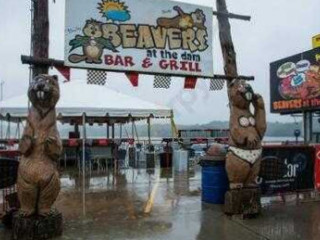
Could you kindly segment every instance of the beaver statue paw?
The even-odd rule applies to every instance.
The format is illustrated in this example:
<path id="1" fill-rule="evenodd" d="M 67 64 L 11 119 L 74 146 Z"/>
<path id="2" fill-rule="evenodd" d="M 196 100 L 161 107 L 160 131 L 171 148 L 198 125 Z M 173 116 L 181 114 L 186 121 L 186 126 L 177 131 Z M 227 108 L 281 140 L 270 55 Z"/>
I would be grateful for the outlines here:
<path id="1" fill-rule="evenodd" d="M 259 142 L 258 136 L 250 135 L 249 135 L 246 140 L 246 144 L 249 149 L 255 149 L 257 145 Z"/>
<path id="2" fill-rule="evenodd" d="M 21 140 L 19 146 L 19 150 L 22 154 L 26 156 L 30 155 L 34 141 L 34 140 L 31 136 L 25 135 L 21 138 Z"/>
<path id="3" fill-rule="evenodd" d="M 49 157 L 53 160 L 57 160 L 59 158 L 60 150 L 59 146 L 58 145 L 58 141 L 56 137 L 50 136 L 45 141 L 45 149 Z"/>
<path id="4" fill-rule="evenodd" d="M 50 144 L 56 142 L 57 141 L 56 137 L 50 136 L 47 138 L 46 138 L 45 142 L 47 143 L 45 144 Z"/>
<path id="5" fill-rule="evenodd" d="M 57 142 L 57 139 L 55 137 L 49 136 L 50 137 L 46 138 L 45 143 L 45 147 L 46 151 L 51 152 L 53 150 L 54 146 Z"/>
<path id="6" fill-rule="evenodd" d="M 253 100 L 253 104 L 255 108 L 264 108 L 264 102 L 262 96 L 259 94 L 255 94 Z"/>
<path id="7" fill-rule="evenodd" d="M 19 215 L 19 216 L 23 217 L 27 217 L 31 216 L 35 214 L 35 209 L 20 209 L 18 213 Z"/>
<path id="8" fill-rule="evenodd" d="M 51 208 L 46 208 L 42 209 L 39 209 L 39 215 L 45 217 L 51 215 L 55 213 L 55 210 Z"/>

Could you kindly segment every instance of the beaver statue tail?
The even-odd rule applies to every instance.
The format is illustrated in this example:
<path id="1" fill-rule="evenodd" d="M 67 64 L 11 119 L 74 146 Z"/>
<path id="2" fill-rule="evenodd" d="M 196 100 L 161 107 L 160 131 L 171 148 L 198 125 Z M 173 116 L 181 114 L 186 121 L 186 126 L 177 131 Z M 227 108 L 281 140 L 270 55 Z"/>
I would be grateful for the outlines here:
<path id="1" fill-rule="evenodd" d="M 78 63 L 87 59 L 87 56 L 85 55 L 73 54 L 69 56 L 68 59 L 71 63 Z"/>

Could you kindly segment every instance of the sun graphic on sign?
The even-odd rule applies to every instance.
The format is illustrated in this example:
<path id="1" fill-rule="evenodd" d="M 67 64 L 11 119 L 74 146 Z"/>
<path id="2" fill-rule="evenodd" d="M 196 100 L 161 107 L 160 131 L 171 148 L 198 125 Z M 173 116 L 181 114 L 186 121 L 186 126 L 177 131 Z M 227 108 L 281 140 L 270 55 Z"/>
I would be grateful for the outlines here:
<path id="1" fill-rule="evenodd" d="M 103 15 L 106 19 L 115 22 L 115 21 L 124 22 L 130 19 L 131 17 L 127 7 L 124 2 L 120 2 L 119 0 L 102 0 L 101 4 L 100 2 L 98 8 Z"/>

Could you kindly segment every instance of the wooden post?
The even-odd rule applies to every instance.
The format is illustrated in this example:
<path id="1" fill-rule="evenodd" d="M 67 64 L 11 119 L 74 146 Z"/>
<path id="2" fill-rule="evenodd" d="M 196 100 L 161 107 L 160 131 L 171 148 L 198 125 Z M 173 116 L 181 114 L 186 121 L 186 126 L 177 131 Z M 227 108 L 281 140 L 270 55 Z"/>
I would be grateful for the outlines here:
<path id="1" fill-rule="evenodd" d="M 32 25 L 33 25 L 32 46 L 32 53 L 33 57 L 38 58 L 48 58 L 49 52 L 49 11 L 48 0 L 33 0 L 34 8 L 34 15 Z M 39 74 L 47 74 L 48 72 L 49 66 L 39 65 L 34 65 L 33 72 L 33 78 Z"/>
<path id="2" fill-rule="evenodd" d="M 228 12 L 225 0 L 216 0 L 217 11 L 219 12 L 226 13 L 217 15 L 218 22 L 219 28 L 219 34 L 220 42 L 222 50 L 224 63 L 224 67 L 225 75 L 234 76 L 238 76 L 236 60 L 236 55 L 231 35 L 230 25 L 229 20 L 227 14 Z"/>

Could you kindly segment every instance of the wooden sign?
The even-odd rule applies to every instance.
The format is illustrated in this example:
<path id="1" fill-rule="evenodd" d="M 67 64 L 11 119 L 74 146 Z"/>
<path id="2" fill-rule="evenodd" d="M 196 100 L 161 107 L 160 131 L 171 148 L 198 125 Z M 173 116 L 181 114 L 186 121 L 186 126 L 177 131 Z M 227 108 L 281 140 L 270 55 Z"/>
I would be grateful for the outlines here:
<path id="1" fill-rule="evenodd" d="M 137 0 L 133 1 L 126 0 L 122 1 L 116 0 L 66 0 L 65 50 L 65 64 L 72 67 L 101 69 L 117 71 L 128 71 L 167 74 L 173 75 L 213 77 L 212 37 L 212 8 L 165 0 Z"/>

